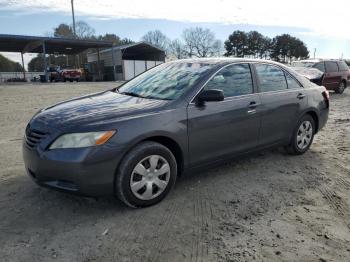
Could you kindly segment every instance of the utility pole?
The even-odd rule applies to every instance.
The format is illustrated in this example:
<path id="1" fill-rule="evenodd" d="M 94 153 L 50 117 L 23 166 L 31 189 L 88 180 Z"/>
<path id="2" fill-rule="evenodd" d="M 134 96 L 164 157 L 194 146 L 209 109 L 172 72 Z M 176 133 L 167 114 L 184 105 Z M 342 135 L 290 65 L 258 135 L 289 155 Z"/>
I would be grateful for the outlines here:
<path id="1" fill-rule="evenodd" d="M 75 38 L 76 36 L 76 32 L 75 21 L 74 6 L 74 0 L 71 0 L 72 17 L 73 21 L 73 32 Z"/>
<path id="2" fill-rule="evenodd" d="M 73 21 L 73 30 L 74 38 L 77 38 L 76 33 L 75 17 L 74 8 L 74 0 L 71 0 L 72 17 Z M 78 67 L 80 67 L 80 57 L 78 53 L 77 57 Z"/>

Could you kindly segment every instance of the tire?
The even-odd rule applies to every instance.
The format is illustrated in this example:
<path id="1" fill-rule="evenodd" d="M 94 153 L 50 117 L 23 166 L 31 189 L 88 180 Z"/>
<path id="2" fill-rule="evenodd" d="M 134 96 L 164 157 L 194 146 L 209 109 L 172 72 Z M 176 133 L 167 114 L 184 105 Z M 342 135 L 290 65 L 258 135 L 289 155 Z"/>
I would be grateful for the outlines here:
<path id="1" fill-rule="evenodd" d="M 338 88 L 335 89 L 335 92 L 338 94 L 342 94 L 344 91 L 346 87 L 346 83 L 343 81 L 341 81 Z"/>
<path id="2" fill-rule="evenodd" d="M 175 157 L 168 148 L 158 143 L 148 141 L 150 142 L 142 142 L 131 150 L 123 159 L 116 173 L 115 182 L 115 193 L 118 198 L 127 205 L 134 208 L 150 206 L 160 202 L 169 192 L 175 183 L 177 175 L 177 165 Z"/>
<path id="3" fill-rule="evenodd" d="M 313 141 L 314 136 L 315 132 L 315 122 L 311 115 L 307 114 L 306 114 L 299 120 L 293 133 L 290 144 L 286 146 L 286 150 L 289 154 L 294 155 L 300 155 L 305 153 L 310 147 Z M 311 130 L 307 127 L 311 126 Z"/>
<path id="4" fill-rule="evenodd" d="M 63 78 L 63 82 L 66 82 L 68 80 L 65 78 Z"/>

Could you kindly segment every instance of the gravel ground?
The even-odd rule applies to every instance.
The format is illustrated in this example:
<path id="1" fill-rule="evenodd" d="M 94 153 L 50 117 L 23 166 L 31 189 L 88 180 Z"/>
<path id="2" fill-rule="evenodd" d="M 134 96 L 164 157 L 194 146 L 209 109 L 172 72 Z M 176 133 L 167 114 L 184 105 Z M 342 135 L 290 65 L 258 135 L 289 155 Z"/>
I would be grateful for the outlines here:
<path id="1" fill-rule="evenodd" d="M 110 88 L 116 83 L 80 83 L 64 84 L 59 83 L 50 85 L 32 85 L 0 86 L 0 176 L 0 261 L 198 261 L 350 261 L 350 89 L 342 95 L 331 94 L 331 109 L 329 123 L 316 137 L 311 149 L 302 156 L 291 157 L 279 149 L 270 150 L 238 159 L 216 168 L 184 177 L 178 180 L 175 188 L 164 201 L 155 206 L 138 210 L 129 209 L 112 197 L 95 199 L 74 196 L 37 187 L 25 173 L 21 153 L 21 142 L 25 126 L 33 114 L 40 108 L 71 97 Z"/>

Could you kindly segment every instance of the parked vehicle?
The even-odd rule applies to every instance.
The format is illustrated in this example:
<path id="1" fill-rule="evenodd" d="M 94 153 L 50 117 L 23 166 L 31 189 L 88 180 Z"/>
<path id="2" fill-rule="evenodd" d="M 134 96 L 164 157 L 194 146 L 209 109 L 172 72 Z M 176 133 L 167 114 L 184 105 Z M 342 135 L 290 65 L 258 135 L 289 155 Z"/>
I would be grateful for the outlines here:
<path id="1" fill-rule="evenodd" d="M 74 193 L 93 196 L 115 194 L 126 204 L 133 207 L 143 207 L 157 203 L 166 196 L 175 183 L 177 177 L 194 169 L 229 159 L 242 154 L 275 146 L 285 146 L 289 154 L 298 155 L 305 153 L 312 143 L 315 134 L 325 125 L 328 118 L 329 98 L 326 88 L 314 84 L 281 64 L 267 61 L 240 59 L 195 59 L 193 60 L 181 60 L 160 65 L 140 75 L 119 88 L 77 98 L 51 106 L 40 111 L 31 119 L 26 129 L 23 144 L 23 154 L 26 170 L 36 183 L 43 186 Z"/>
<path id="2" fill-rule="evenodd" d="M 328 60 L 314 59 L 312 60 L 304 60 L 296 61 L 292 62 L 292 65 L 298 73 L 302 74 L 309 78 L 313 73 L 308 71 L 307 69 L 317 69 L 323 73 L 322 75 L 315 78 L 311 78 L 310 80 L 320 85 L 325 86 L 329 90 L 333 90 L 337 93 L 343 93 L 346 87 L 348 87 L 350 83 L 350 72 L 349 68 L 346 63 L 342 60 Z"/>
<path id="3" fill-rule="evenodd" d="M 49 78 L 50 82 L 56 81 L 55 82 L 61 81 L 66 82 L 67 80 L 71 82 L 76 81 L 80 81 L 82 74 L 81 70 L 79 69 L 69 68 L 61 69 L 61 67 L 59 66 L 52 66 L 48 67 Z"/>
<path id="4" fill-rule="evenodd" d="M 61 78 L 63 82 L 69 81 L 71 82 L 75 81 L 79 82 L 82 74 L 80 69 L 63 69 L 60 74 L 61 74 Z"/>

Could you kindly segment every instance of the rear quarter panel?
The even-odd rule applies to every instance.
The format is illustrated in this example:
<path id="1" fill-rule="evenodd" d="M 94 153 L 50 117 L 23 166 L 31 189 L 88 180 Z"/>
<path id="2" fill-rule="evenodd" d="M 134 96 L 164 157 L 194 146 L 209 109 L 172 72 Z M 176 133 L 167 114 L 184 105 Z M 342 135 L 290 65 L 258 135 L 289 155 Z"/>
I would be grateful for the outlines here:
<path id="1" fill-rule="evenodd" d="M 308 100 L 308 105 L 302 113 L 302 115 L 309 112 L 315 112 L 318 117 L 318 127 L 317 129 L 318 131 L 323 128 L 326 123 L 328 119 L 329 107 L 329 103 L 326 102 L 322 94 L 327 89 L 323 86 L 319 86 L 315 84 L 310 82 L 306 88 L 305 86 L 305 90 L 307 94 Z"/>

